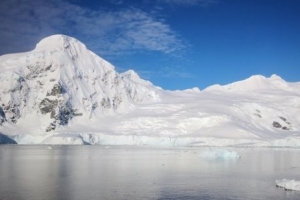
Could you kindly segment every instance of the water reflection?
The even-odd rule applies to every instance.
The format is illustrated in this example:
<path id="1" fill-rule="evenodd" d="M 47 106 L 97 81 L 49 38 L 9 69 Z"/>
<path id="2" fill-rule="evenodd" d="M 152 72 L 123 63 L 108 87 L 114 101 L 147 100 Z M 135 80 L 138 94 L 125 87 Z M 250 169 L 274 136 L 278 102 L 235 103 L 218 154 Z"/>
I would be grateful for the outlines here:
<path id="1" fill-rule="evenodd" d="M 35 200 L 46 199 L 70 199 L 74 200 L 87 199 L 191 199 L 299 199 L 300 192 L 288 192 L 275 187 L 275 179 L 300 179 L 299 168 L 300 170 L 299 150 L 279 149 L 235 149 L 243 158 L 235 160 L 211 160 L 200 158 L 199 154 L 203 149 L 186 148 L 182 149 L 156 149 L 121 147 L 106 148 L 99 146 L 53 146 L 52 151 L 44 146 L 0 146 L 0 189 L 1 199 L 30 199 Z"/>

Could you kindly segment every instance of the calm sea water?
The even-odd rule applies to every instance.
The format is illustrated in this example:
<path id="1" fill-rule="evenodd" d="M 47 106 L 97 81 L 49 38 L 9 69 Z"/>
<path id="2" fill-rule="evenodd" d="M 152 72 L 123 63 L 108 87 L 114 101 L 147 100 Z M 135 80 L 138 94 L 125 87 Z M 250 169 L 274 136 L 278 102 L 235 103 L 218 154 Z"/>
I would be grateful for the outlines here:
<path id="1" fill-rule="evenodd" d="M 203 199 L 207 200 L 216 199 L 235 199 L 248 200 L 256 199 L 265 200 L 300 199 L 300 192 L 294 191 L 286 191 L 275 186 L 275 180 L 284 178 L 300 180 L 300 150 L 286 149 L 263 149 L 241 148 L 231 149 L 238 152 L 243 158 L 237 160 L 209 159 L 200 158 L 198 155 L 204 148 L 159 149 L 126 147 L 78 146 L 52 146 L 52 150 L 44 146 L 0 146 L 0 200 L 91 200 L 120 199 L 124 200 L 161 199 L 179 199 L 190 200 Z"/>

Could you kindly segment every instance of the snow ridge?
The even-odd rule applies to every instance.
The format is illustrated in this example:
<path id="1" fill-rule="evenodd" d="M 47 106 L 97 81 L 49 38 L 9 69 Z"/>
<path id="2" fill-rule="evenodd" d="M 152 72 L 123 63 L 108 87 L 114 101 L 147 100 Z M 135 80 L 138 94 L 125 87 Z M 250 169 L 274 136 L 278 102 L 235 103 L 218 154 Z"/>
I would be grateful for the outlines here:
<path id="1" fill-rule="evenodd" d="M 258 90 L 281 90 L 293 92 L 298 92 L 297 88 L 291 87 L 291 85 L 283 80 L 282 78 L 274 74 L 272 76 L 268 78 L 261 75 L 254 75 L 247 79 L 222 86 L 220 85 L 214 85 L 209 87 L 204 90 L 207 91 L 218 91 L 239 92 L 244 92 Z"/>

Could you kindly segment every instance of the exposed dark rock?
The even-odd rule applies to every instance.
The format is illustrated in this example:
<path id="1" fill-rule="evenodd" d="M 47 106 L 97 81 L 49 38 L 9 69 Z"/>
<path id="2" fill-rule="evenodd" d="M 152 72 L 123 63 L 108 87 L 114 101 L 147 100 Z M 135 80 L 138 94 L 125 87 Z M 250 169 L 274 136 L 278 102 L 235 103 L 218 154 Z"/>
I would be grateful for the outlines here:
<path id="1" fill-rule="evenodd" d="M 6 105 L 3 105 L 2 112 L 5 113 L 5 118 L 10 120 L 11 122 L 16 123 L 17 123 L 17 120 L 21 117 L 20 113 L 19 106 L 14 103 L 10 102 Z"/>
<path id="2" fill-rule="evenodd" d="M 95 101 L 92 105 L 90 113 L 89 118 L 92 118 L 93 111 L 98 107 L 98 103 L 96 102 Z"/>
<path id="3" fill-rule="evenodd" d="M 46 128 L 46 132 L 51 132 L 49 131 L 55 130 L 56 126 L 55 120 L 54 122 L 53 122 Z"/>
<path id="4" fill-rule="evenodd" d="M 38 77 L 38 76 L 41 72 L 42 70 L 38 67 L 40 66 L 32 65 L 28 65 L 27 68 L 28 68 L 30 72 L 26 75 L 26 79 L 30 80 L 35 78 Z"/>
<path id="5" fill-rule="evenodd" d="M 50 93 L 49 91 L 47 94 L 47 96 L 56 96 L 60 94 L 64 93 L 64 90 L 62 86 L 58 84 L 55 84 Z"/>
<path id="6" fill-rule="evenodd" d="M 285 118 L 281 116 L 279 116 L 280 119 L 286 123 L 286 124 L 291 125 L 291 123 Z"/>
<path id="7" fill-rule="evenodd" d="M 74 117 L 77 116 L 82 116 L 83 114 L 84 113 L 79 113 L 78 114 L 77 109 L 73 109 L 72 107 L 72 114 Z"/>
<path id="8" fill-rule="evenodd" d="M 6 121 L 16 123 L 21 116 L 21 112 L 22 108 L 26 106 L 29 93 L 30 89 L 27 84 L 25 79 L 21 76 L 18 73 L 16 76 L 14 75 L 15 78 L 11 88 L 10 88 L 2 94 L 3 96 L 7 93 L 9 93 L 8 97 L 3 103 L 2 101 L 2 105 L 0 108 L 0 124 L 1 124 Z M 18 101 L 15 100 L 18 99 Z"/>
<path id="9" fill-rule="evenodd" d="M 56 115 L 56 114 L 55 110 L 53 110 L 50 115 L 50 118 L 54 119 Z"/>
<path id="10" fill-rule="evenodd" d="M 132 100 L 133 100 L 137 102 L 139 101 L 137 95 L 138 97 L 138 93 L 136 89 L 133 89 L 129 88 L 128 87 L 127 92 Z"/>
<path id="11" fill-rule="evenodd" d="M 42 100 L 39 106 L 40 110 L 42 114 L 46 114 L 54 111 L 55 113 L 55 108 L 57 107 L 58 103 L 58 101 L 56 100 L 51 100 L 47 98 L 46 98 Z"/>
<path id="12" fill-rule="evenodd" d="M 67 125 L 69 121 L 70 120 L 75 116 L 79 116 L 83 114 L 81 113 L 76 113 L 76 110 L 73 109 L 71 103 L 69 102 L 61 101 L 58 106 L 58 110 L 56 115 L 55 116 L 56 121 L 58 125 Z"/>
<path id="13" fill-rule="evenodd" d="M 101 107 L 105 108 L 109 108 L 107 109 L 111 108 L 110 98 L 105 98 L 107 99 L 103 98 L 102 97 L 101 103 Z"/>
<path id="14" fill-rule="evenodd" d="M 46 64 L 42 62 L 36 62 L 38 63 L 31 64 L 27 66 L 25 66 L 29 69 L 29 73 L 26 75 L 26 79 L 31 80 L 38 77 L 43 77 L 43 73 L 50 70 L 52 68 L 52 64 L 48 65 L 44 65 Z"/>
<path id="15" fill-rule="evenodd" d="M 279 116 L 279 118 L 286 122 L 287 120 L 287 119 L 281 116 Z"/>
<path id="16" fill-rule="evenodd" d="M 0 107 L 0 125 L 2 125 L 6 120 L 6 116 L 1 106 Z"/>
<path id="17" fill-rule="evenodd" d="M 45 68 L 46 71 L 50 70 L 52 66 L 52 64 L 51 64 Z"/>
<path id="18" fill-rule="evenodd" d="M 281 128 L 284 130 L 289 130 L 291 129 L 285 126 Z"/>
<path id="19" fill-rule="evenodd" d="M 98 107 L 98 103 L 96 102 L 94 103 L 93 103 L 92 107 L 92 111 L 96 109 Z"/>
<path id="20" fill-rule="evenodd" d="M 73 118 L 73 111 L 70 105 L 71 104 L 68 104 L 64 105 L 60 107 L 59 106 L 59 111 L 58 115 L 59 125 L 64 125 L 68 124 L 69 120 Z"/>
<path id="21" fill-rule="evenodd" d="M 83 116 L 83 113 L 74 113 L 74 116 Z"/>
<path id="22" fill-rule="evenodd" d="M 282 128 L 282 125 L 278 122 L 274 121 L 273 123 L 273 127 L 278 128 Z"/>
<path id="23" fill-rule="evenodd" d="M 20 83 L 25 82 L 25 79 L 24 78 L 20 76 L 18 79 L 19 84 Z"/>
<path id="24" fill-rule="evenodd" d="M 80 113 L 76 113 L 78 112 L 74 109 L 73 110 L 71 103 L 67 101 L 61 100 L 60 101 L 56 100 L 51 100 L 47 98 L 46 98 L 41 102 L 39 107 L 42 114 L 45 114 L 50 113 L 50 118 L 55 120 L 46 128 L 47 133 L 48 132 L 54 130 L 60 125 L 67 125 L 68 123 L 73 117 L 77 116 L 81 116 L 84 114 Z"/>
<path id="25" fill-rule="evenodd" d="M 119 107 L 118 106 L 122 103 L 122 98 L 118 96 L 114 96 L 113 101 L 113 106 L 115 109 Z"/>
<path id="26" fill-rule="evenodd" d="M 283 126 L 278 122 L 274 121 L 273 123 L 273 127 L 277 128 L 281 128 L 283 130 L 291 130 L 292 129 L 291 126 Z"/>

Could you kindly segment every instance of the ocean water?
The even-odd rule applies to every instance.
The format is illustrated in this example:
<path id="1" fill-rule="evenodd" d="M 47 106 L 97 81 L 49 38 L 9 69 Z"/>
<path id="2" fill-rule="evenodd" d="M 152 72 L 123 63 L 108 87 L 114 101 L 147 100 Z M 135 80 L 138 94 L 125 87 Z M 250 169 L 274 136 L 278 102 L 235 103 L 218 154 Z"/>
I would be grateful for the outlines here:
<path id="1" fill-rule="evenodd" d="M 213 149 L 214 148 L 167 148 L 129 147 L 81 146 L 16 146 L 2 145 L 0 149 L 0 200 L 103 200 L 108 199 L 117 200 L 168 199 L 196 200 L 200 199 L 209 200 L 215 199 L 232 200 L 238 199 L 245 200 L 259 199 L 264 200 L 300 199 L 300 191 L 289 191 L 276 187 L 275 181 L 283 178 L 300 180 L 300 149 L 248 148 L 229 148 L 241 155 L 241 159 L 209 158 L 200 158 L 201 152 Z"/>

